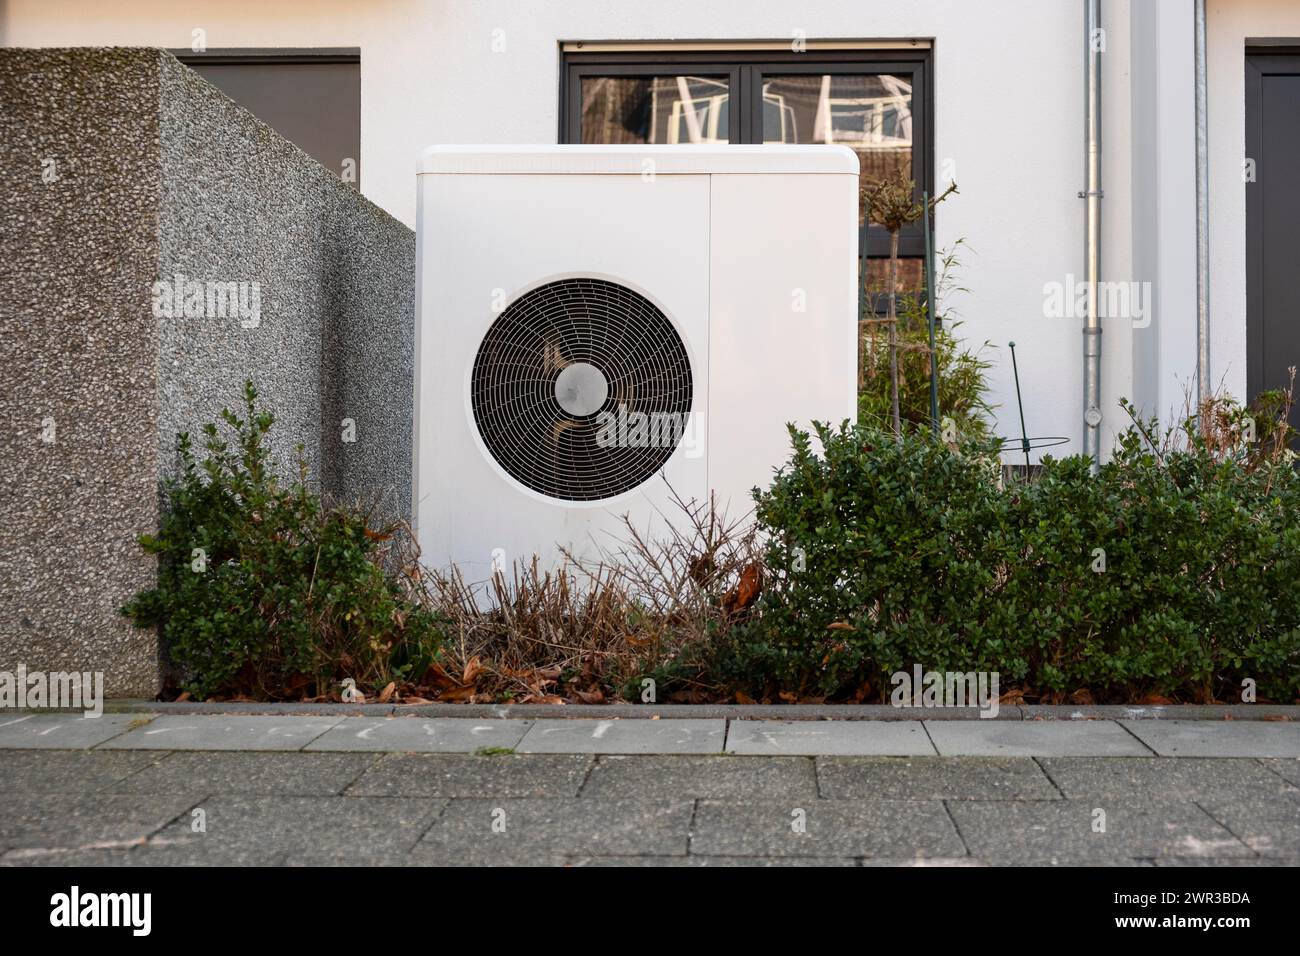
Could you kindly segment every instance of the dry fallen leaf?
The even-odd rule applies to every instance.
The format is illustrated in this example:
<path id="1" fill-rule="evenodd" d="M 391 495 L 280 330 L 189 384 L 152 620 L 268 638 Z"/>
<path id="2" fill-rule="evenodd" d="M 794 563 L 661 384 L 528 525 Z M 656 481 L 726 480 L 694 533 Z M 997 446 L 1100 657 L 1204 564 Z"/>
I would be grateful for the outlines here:
<path id="1" fill-rule="evenodd" d="M 762 581 L 762 574 L 760 566 L 756 563 L 749 563 L 742 572 L 738 588 L 738 609 L 747 609 L 759 595 L 761 591 Z"/>
<path id="2" fill-rule="evenodd" d="M 377 699 L 379 703 L 386 703 L 390 701 L 396 689 L 396 682 L 390 682 L 381 691 Z"/>
<path id="3" fill-rule="evenodd" d="M 736 703 L 743 705 L 751 705 L 755 703 L 754 700 L 742 691 L 737 691 L 735 694 Z"/>
<path id="4" fill-rule="evenodd" d="M 450 686 L 458 686 L 460 682 L 455 679 L 445 670 L 441 664 L 435 663 L 428 670 L 424 678 L 424 682 L 429 683 L 437 687 Z"/>
<path id="5" fill-rule="evenodd" d="M 441 702 L 464 702 L 470 700 L 476 691 L 472 684 L 467 686 L 454 687 L 443 691 L 439 694 L 438 699 Z"/>
<path id="6" fill-rule="evenodd" d="M 752 563 L 745 566 L 741 573 L 737 587 L 728 592 L 722 599 L 723 610 L 729 614 L 736 614 L 747 610 L 760 595 L 762 587 L 762 572 L 758 564 Z"/>

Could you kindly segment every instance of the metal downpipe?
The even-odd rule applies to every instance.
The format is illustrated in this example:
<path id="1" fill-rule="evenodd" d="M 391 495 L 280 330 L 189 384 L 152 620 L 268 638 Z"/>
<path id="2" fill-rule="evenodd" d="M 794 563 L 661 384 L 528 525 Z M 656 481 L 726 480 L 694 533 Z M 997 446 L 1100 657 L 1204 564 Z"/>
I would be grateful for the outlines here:
<path id="1" fill-rule="evenodd" d="M 1196 237 L 1197 327 L 1197 388 L 1198 404 L 1211 394 L 1209 281 L 1208 243 L 1209 233 L 1208 107 L 1207 100 L 1206 24 L 1205 0 L 1195 0 L 1195 69 Z"/>
<path id="2" fill-rule="evenodd" d="M 1091 457 L 1094 473 L 1100 466 L 1101 389 L 1101 325 L 1098 310 L 1098 284 L 1100 279 L 1101 149 L 1101 57 L 1105 37 L 1101 31 L 1100 0 L 1085 0 L 1085 53 L 1086 75 L 1085 129 L 1086 137 L 1086 190 L 1078 195 L 1086 200 L 1085 269 L 1088 294 L 1083 336 L 1084 374 L 1084 424 L 1083 437 L 1084 453 Z"/>

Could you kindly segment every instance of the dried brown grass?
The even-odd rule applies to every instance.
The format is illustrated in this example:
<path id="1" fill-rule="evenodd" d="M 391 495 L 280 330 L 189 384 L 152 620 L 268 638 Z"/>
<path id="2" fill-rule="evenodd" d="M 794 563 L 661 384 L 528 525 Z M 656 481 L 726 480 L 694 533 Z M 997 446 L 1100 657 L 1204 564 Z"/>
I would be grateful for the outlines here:
<path id="1" fill-rule="evenodd" d="M 666 533 L 653 537 L 625 516 L 617 539 L 588 558 L 565 552 L 557 567 L 547 567 L 535 557 L 476 586 L 455 570 L 427 575 L 423 583 L 429 605 L 444 621 L 448 638 L 447 662 L 434 670 L 428 691 L 440 700 L 597 703 L 621 699 L 640 700 L 645 678 L 656 681 L 657 700 L 710 700 L 721 693 L 703 679 L 711 650 L 730 628 L 747 618 L 763 584 L 760 551 L 750 516 L 731 520 L 713 502 L 685 501 L 674 493 Z"/>

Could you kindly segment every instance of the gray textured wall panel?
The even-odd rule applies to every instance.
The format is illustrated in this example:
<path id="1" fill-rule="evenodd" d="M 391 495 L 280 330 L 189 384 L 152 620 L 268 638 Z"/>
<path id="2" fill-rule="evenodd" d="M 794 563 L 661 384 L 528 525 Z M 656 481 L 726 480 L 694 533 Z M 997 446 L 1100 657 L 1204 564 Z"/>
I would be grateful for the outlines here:
<path id="1" fill-rule="evenodd" d="M 159 271 L 201 281 L 259 283 L 261 306 L 260 324 L 250 329 L 236 317 L 164 320 L 161 335 L 162 420 L 159 439 L 167 468 L 174 459 L 175 434 L 213 419 L 222 406 L 237 402 L 244 377 L 250 377 L 278 419 L 271 438 L 281 465 L 291 467 L 295 445 L 303 443 L 314 477 L 333 498 L 380 504 L 384 516 L 409 516 L 415 248 L 413 232 L 363 198 L 350 187 L 169 56 L 162 63 L 161 97 L 163 174 Z M 343 419 L 354 422 L 355 442 L 343 442 Z"/>
<path id="2" fill-rule="evenodd" d="M 414 356 L 415 286 L 415 233 L 372 205 L 360 210 L 343 210 L 330 234 L 333 264 L 329 299 L 332 304 L 326 349 L 324 377 L 330 384 L 322 449 L 329 466 L 330 490 L 344 500 L 374 509 L 377 516 L 409 519 L 411 512 L 412 383 Z M 347 418 L 355 422 L 355 442 L 343 442 L 341 422 Z"/>
<path id="3" fill-rule="evenodd" d="M 176 435 L 214 420 L 223 407 L 237 407 L 245 378 L 251 378 L 278 420 L 270 436 L 281 472 L 290 473 L 295 445 L 302 442 L 314 475 L 321 477 L 322 330 L 327 304 L 325 265 L 322 259 L 325 202 L 319 166 L 181 64 L 169 57 L 161 67 L 162 187 L 158 269 L 163 280 L 178 274 L 195 283 L 256 282 L 260 295 L 260 317 L 255 327 L 247 327 L 235 316 L 205 315 L 160 318 L 160 413 L 159 450 L 167 474 L 173 470 Z"/>
<path id="4" fill-rule="evenodd" d="M 32 669 L 104 671 L 107 691 L 119 695 L 155 694 L 158 677 L 156 636 L 134 628 L 116 612 L 121 602 L 153 579 L 154 567 L 134 543 L 137 535 L 156 529 L 158 495 L 156 466 L 158 337 L 149 302 L 156 270 L 159 197 L 158 56 L 147 51 L 4 50 L 0 60 L 0 281 L 0 670 L 13 672 L 21 662 Z"/>
<path id="5" fill-rule="evenodd" d="M 271 435 L 277 459 L 287 472 L 300 441 L 321 488 L 334 498 L 378 504 L 383 516 L 409 517 L 415 235 L 164 52 L 144 50 L 0 50 L 0 169 L 9 187 L 0 200 L 0 477 L 4 519 L 0 536 L 0 668 L 103 669 L 111 696 L 152 695 L 159 682 L 157 638 L 119 618 L 117 607 L 153 579 L 154 567 L 134 541 L 157 526 L 160 479 L 175 470 L 175 436 L 213 420 L 223 406 L 237 406 L 244 378 L 251 378 L 278 421 Z M 156 315 L 153 284 L 179 275 L 196 282 L 257 283 L 261 312 L 255 325 L 237 315 Z M 341 440 L 344 418 L 355 421 L 355 443 Z M 42 419 L 55 422 L 55 442 L 42 441 Z M 42 181 L 45 158 L 53 158 L 57 180 Z"/>

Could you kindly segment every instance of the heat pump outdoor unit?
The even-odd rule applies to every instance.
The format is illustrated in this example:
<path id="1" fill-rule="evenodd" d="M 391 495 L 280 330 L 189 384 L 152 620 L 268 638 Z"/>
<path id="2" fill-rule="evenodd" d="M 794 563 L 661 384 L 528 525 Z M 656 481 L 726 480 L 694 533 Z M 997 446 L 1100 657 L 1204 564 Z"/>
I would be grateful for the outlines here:
<path id="1" fill-rule="evenodd" d="M 711 493 L 732 518 L 751 510 L 751 488 L 766 485 L 790 452 L 786 422 L 853 419 L 856 405 L 858 162 L 853 151 L 841 146 L 574 146 L 431 147 L 421 155 L 418 180 L 418 303 L 415 336 L 414 521 L 426 566 L 444 569 L 455 563 L 471 583 L 537 555 L 551 565 L 565 548 L 584 556 L 612 544 L 625 515 L 653 536 L 681 514 L 672 497 L 705 502 Z"/>

